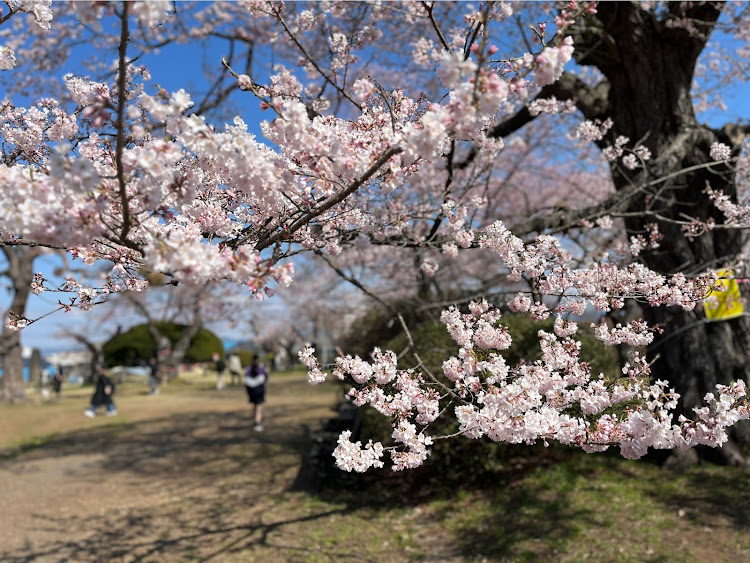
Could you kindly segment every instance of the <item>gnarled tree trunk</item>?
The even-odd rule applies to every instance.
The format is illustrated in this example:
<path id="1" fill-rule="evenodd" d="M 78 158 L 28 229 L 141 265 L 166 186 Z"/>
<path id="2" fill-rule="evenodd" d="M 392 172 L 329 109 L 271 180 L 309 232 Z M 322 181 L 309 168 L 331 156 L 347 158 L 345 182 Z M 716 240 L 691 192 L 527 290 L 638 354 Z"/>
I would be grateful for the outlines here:
<path id="1" fill-rule="evenodd" d="M 577 43 L 578 62 L 594 65 L 602 71 L 608 83 L 606 103 L 599 117 L 612 119 L 614 124 L 607 139 L 599 143 L 602 148 L 621 135 L 629 138 L 629 147 L 640 141 L 654 157 L 632 172 L 617 161 L 612 164 L 612 177 L 618 191 L 632 190 L 632 186 L 643 186 L 630 201 L 626 225 L 629 235 L 647 234 L 649 224 L 656 224 L 663 237 L 660 247 L 643 253 L 642 258 L 651 269 L 664 274 L 683 273 L 690 276 L 711 267 L 720 267 L 733 260 L 741 250 L 743 241 L 740 231 L 716 229 L 690 240 L 686 238 L 679 222 L 684 222 L 686 216 L 722 225 L 726 221 L 704 191 L 709 185 L 736 200 L 735 173 L 731 167 L 713 163 L 709 153 L 712 142 L 720 142 L 732 147 L 734 156 L 738 154 L 742 138 L 731 135 L 733 128 L 713 129 L 697 121 L 691 98 L 691 87 L 697 58 L 703 49 L 721 8 L 717 3 L 673 4 L 670 9 L 676 17 L 686 16 L 695 23 L 697 32 L 667 26 L 632 3 L 599 3 L 599 39 L 595 41 L 584 31 Z M 689 417 L 707 392 L 715 392 L 716 383 L 726 384 L 737 379 L 750 380 L 750 318 L 742 317 L 727 321 L 707 322 L 702 313 L 678 308 L 644 308 L 645 319 L 665 328 L 649 348 L 653 377 L 669 381 L 682 396 L 680 408 Z M 740 424 L 734 428 L 734 439 L 750 445 L 750 424 Z M 738 455 L 731 446 L 725 453 L 734 462 L 739 461 Z"/>

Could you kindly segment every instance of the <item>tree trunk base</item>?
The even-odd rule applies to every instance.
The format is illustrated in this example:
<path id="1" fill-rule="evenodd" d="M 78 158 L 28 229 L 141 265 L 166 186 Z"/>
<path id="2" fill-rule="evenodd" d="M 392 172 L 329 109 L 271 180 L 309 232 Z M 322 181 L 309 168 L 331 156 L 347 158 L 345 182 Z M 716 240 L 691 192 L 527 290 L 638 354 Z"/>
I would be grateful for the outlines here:
<path id="1" fill-rule="evenodd" d="M 704 461 L 745 468 L 746 470 L 750 471 L 750 458 L 741 451 L 737 444 L 730 440 L 720 448 L 697 447 L 684 451 L 676 449 L 672 451 L 662 465 L 663 468 L 675 471 L 683 471 Z"/>
<path id="2" fill-rule="evenodd" d="M 674 449 L 664 462 L 662 466 L 663 468 L 680 472 L 698 464 L 700 460 L 699 456 L 695 448 L 684 450 Z"/>
<path id="3" fill-rule="evenodd" d="M 716 449 L 716 454 L 718 454 L 721 460 L 728 465 L 742 467 L 750 469 L 750 460 L 742 452 L 734 442 L 730 440 L 720 448 Z"/>

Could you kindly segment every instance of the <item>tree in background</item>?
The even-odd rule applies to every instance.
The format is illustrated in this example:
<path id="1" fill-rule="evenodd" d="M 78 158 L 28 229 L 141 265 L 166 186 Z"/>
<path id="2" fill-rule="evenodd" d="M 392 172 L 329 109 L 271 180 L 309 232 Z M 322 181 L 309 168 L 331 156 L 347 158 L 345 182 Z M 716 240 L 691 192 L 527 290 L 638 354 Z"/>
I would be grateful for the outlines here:
<path id="1" fill-rule="evenodd" d="M 369 403 L 392 419 L 394 445 L 387 446 L 396 469 L 418 466 L 430 450 L 429 424 L 441 413 L 456 415 L 462 436 L 516 442 L 556 440 L 596 451 L 618 444 L 625 457 L 640 458 L 649 447 L 678 448 L 726 443 L 725 429 L 749 415 L 740 360 L 691 350 L 720 385 L 704 406 L 673 415 L 678 399 L 664 380 L 650 381 L 651 362 L 635 354 L 615 380 L 597 375 L 580 357 L 574 318 L 590 307 L 609 314 L 634 300 L 648 306 L 646 318 L 660 322 L 673 316 L 677 327 L 662 342 L 687 335 L 694 309 L 711 293 L 722 267 L 741 272 L 739 229 L 746 225 L 747 209 L 738 204 L 736 182 L 746 163 L 740 157 L 742 126 L 713 130 L 697 125 L 689 93 L 696 64 L 722 8 L 714 4 L 567 4 L 556 15 L 536 16 L 539 5 L 409 3 L 213 4 L 186 11 L 168 2 L 77 3 L 76 20 L 90 26 L 84 33 L 69 13 L 57 32 L 47 2 L 10 4 L 4 22 L 19 22 L 19 12 L 33 13 L 32 31 L 3 47 L 0 65 L 10 71 L 29 44 L 31 64 L 48 77 L 50 70 L 34 46 L 46 40 L 44 29 L 95 41 L 118 52 L 114 76 L 100 66 L 101 80 L 66 75 L 70 102 L 46 99 L 27 109 L 5 104 L 3 115 L 4 162 L 0 175 L 7 200 L 0 207 L 8 245 L 42 244 L 65 249 L 84 261 L 107 260 L 114 265 L 104 284 L 91 288 L 70 280 L 62 287 L 74 295 L 68 306 L 85 308 L 117 291 L 146 289 L 145 269 L 194 288 L 217 278 L 244 285 L 260 299 L 292 283 L 292 256 L 313 251 L 339 275 L 388 307 L 380 295 L 404 290 L 433 301 L 454 296 L 435 278 L 443 268 L 448 286 L 461 282 L 481 296 L 512 283 L 519 292 L 496 306 L 478 298 L 467 307 L 446 306 L 441 317 L 458 348 L 436 375 L 414 353 L 415 369 L 398 370 L 393 352 L 373 351 L 373 361 L 340 357 L 333 372 L 356 381 L 350 395 L 359 404 Z M 207 121 L 186 92 L 153 88 L 138 58 L 155 45 L 220 36 L 245 53 L 242 66 L 225 59 L 213 90 L 219 106 L 232 84 L 270 114 L 260 127 L 269 144 L 259 143 L 239 117 L 222 130 Z M 587 118 L 576 127 L 578 140 L 594 142 L 608 160 L 613 193 L 596 188 L 590 164 L 570 173 L 560 146 L 577 144 L 555 128 L 536 128 L 525 145 L 551 144 L 550 160 L 523 176 L 512 150 L 524 155 L 524 142 L 509 138 L 539 114 L 563 114 L 575 108 Z M 555 315 L 554 331 L 540 331 L 541 360 L 509 366 L 502 353 L 513 343 L 501 320 L 506 307 L 539 321 Z M 607 345 L 657 346 L 660 327 L 637 319 L 625 325 L 599 325 L 593 333 Z M 344 433 L 336 453 L 340 467 L 359 470 L 382 464 L 383 444 L 352 444 Z M 532 194 L 555 170 L 562 186 L 552 202 Z M 253 65 L 259 51 L 282 63 L 267 80 Z M 743 341 L 743 320 L 716 330 L 705 328 L 690 334 L 730 333 Z M 301 352 L 313 382 L 324 377 L 310 348 Z M 563 72 L 573 57 L 597 71 L 574 75 Z M 625 224 L 620 245 L 599 246 L 619 224 Z M 590 204 L 575 208 L 572 194 L 583 185 Z M 7 326 L 21 329 L 33 320 L 11 314 Z M 524 22 L 532 23 L 533 35 L 518 33 Z M 115 21 L 117 36 L 99 31 Z M 731 30 L 743 32 L 739 11 Z M 513 221 L 498 220 L 504 205 Z M 409 333 L 400 310 L 391 311 Z M 52 284 L 39 278 L 40 291 Z"/>
<path id="2" fill-rule="evenodd" d="M 153 337 L 153 333 L 148 324 L 140 324 L 114 336 L 102 346 L 102 354 L 105 361 L 111 366 L 122 365 L 146 365 L 149 359 L 153 357 L 158 343 Z M 196 362 L 210 362 L 213 353 L 217 352 L 223 355 L 224 351 L 221 340 L 212 332 L 202 328 L 193 334 L 183 355 L 183 361 Z M 182 340 L 190 327 L 170 322 L 157 322 L 157 328 L 160 335 L 171 343 L 176 344 Z"/>
<path id="3" fill-rule="evenodd" d="M 38 251 L 35 247 L 21 247 L 9 248 L 3 245 L 2 249 L 7 261 L 7 270 L 3 273 L 11 282 L 10 290 L 12 297 L 9 309 L 6 315 L 11 312 L 23 316 L 28 296 L 32 290 L 32 283 L 34 279 L 32 265 Z M 4 325 L 1 336 L 0 354 L 3 359 L 3 401 L 17 402 L 25 400 L 25 387 L 23 377 L 23 363 L 21 341 L 19 332 Z"/>

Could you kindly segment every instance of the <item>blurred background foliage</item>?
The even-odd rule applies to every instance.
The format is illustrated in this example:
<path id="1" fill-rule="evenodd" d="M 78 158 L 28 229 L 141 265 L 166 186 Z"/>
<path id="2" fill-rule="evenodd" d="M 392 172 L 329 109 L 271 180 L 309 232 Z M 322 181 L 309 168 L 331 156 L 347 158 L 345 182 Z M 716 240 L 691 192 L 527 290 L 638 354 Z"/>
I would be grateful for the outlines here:
<path id="1" fill-rule="evenodd" d="M 145 323 L 133 327 L 127 331 L 115 336 L 105 343 L 103 350 L 104 361 L 110 366 L 120 365 L 129 366 L 146 364 L 150 358 L 156 355 L 156 344 Z M 222 342 L 214 333 L 203 327 L 192 340 L 185 357 L 185 361 L 194 363 L 209 361 L 214 352 L 224 355 L 224 350 Z M 186 326 L 170 322 L 156 322 L 158 330 L 174 344 L 179 338 Z"/>

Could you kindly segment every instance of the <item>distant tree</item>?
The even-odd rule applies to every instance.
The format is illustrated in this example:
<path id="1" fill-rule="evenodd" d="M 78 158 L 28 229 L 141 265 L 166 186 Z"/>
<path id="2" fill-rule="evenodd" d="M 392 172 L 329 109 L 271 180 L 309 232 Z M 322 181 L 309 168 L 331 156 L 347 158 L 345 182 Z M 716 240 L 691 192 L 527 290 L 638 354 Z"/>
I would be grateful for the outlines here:
<path id="1" fill-rule="evenodd" d="M 157 344 L 147 324 L 141 324 L 115 336 L 104 344 L 102 351 L 104 360 L 109 366 L 124 365 L 145 365 L 151 357 L 155 356 L 157 352 Z M 191 362 L 208 362 L 214 352 L 224 354 L 223 344 L 219 338 L 207 329 L 200 329 L 188 340 L 188 346 L 183 356 L 184 361 Z M 166 338 L 171 343 L 176 343 L 182 340 L 186 332 L 192 332 L 191 328 L 176 323 L 158 322 L 156 327 L 160 335 Z"/>
<path id="2" fill-rule="evenodd" d="M 4 315 L 14 315 L 24 317 L 27 299 L 32 290 L 32 285 L 34 281 L 33 262 L 35 257 L 40 253 L 36 247 L 10 246 L 0 245 L 7 262 L 7 268 L 0 275 L 5 275 L 10 283 L 11 302 L 8 310 Z M 23 363 L 20 333 L 4 324 L 0 338 L 0 354 L 2 358 L 3 374 L 3 383 L 2 400 L 9 402 L 17 402 L 25 400 L 26 396 L 23 375 Z"/>

